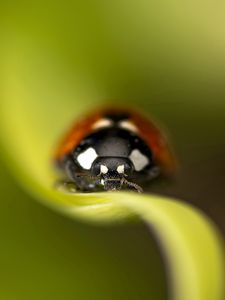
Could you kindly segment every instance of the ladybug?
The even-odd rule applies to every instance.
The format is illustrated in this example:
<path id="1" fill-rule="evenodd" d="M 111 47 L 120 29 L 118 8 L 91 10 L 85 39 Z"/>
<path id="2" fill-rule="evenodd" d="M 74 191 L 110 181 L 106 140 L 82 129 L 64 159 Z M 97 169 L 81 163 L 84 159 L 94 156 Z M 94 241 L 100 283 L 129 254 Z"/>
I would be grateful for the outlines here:
<path id="1" fill-rule="evenodd" d="M 69 180 L 73 182 L 80 191 L 92 192 L 104 190 L 109 191 L 125 189 L 133 189 L 139 192 L 143 192 L 141 186 L 157 177 L 161 174 L 171 174 L 175 169 L 175 159 L 164 135 L 152 121 L 134 110 L 121 108 L 105 108 L 90 113 L 75 124 L 59 145 L 55 154 L 55 161 L 60 168 Z"/>

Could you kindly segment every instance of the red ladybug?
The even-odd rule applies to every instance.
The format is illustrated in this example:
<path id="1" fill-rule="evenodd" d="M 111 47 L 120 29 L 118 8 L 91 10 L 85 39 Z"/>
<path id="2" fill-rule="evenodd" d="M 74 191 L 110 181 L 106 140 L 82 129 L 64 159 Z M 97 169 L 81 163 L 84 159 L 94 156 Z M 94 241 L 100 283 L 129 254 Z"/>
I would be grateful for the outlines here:
<path id="1" fill-rule="evenodd" d="M 142 191 L 141 185 L 152 180 L 162 174 L 167 174 L 174 171 L 176 163 L 173 155 L 168 145 L 166 138 L 153 122 L 139 113 L 129 109 L 106 108 L 91 113 L 75 124 L 60 144 L 55 154 L 55 160 L 70 181 L 74 182 L 78 190 L 91 192 L 103 190 L 111 191 L 126 188 L 132 188 L 140 192 Z"/>

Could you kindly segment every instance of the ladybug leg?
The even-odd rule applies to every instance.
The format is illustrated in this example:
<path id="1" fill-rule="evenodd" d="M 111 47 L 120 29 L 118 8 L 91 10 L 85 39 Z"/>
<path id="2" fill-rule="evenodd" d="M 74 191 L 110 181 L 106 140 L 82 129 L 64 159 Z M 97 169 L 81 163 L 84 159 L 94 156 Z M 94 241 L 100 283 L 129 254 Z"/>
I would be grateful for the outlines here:
<path id="1" fill-rule="evenodd" d="M 158 166 L 154 166 L 150 168 L 141 173 L 137 174 L 132 178 L 131 179 L 136 183 L 144 186 L 153 180 L 160 176 L 161 171 L 159 167 Z"/>
<path id="2" fill-rule="evenodd" d="M 55 183 L 54 187 L 57 189 L 65 192 L 74 193 L 78 190 L 77 189 L 76 185 L 74 181 L 70 181 L 66 179 L 64 180 L 59 180 Z"/>
<path id="3" fill-rule="evenodd" d="M 131 182 L 124 178 L 123 177 L 121 181 L 122 185 L 126 185 L 130 188 L 131 188 L 135 189 L 138 193 L 142 193 L 143 191 L 142 187 L 137 184 L 133 182 Z"/>
<path id="4" fill-rule="evenodd" d="M 93 180 L 91 181 L 84 177 L 79 176 L 75 176 L 74 179 L 75 183 L 77 187 L 77 190 L 84 192 L 96 192 L 102 189 L 101 185 L 100 187 L 100 182 L 99 180 L 93 181 Z"/>

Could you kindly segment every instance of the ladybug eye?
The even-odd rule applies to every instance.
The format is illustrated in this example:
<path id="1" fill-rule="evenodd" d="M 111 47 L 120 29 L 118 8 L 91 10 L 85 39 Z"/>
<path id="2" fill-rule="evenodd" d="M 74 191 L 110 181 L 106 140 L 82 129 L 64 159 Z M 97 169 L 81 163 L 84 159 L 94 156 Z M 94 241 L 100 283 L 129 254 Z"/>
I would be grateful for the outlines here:
<path id="1" fill-rule="evenodd" d="M 101 173 L 100 168 L 100 164 L 96 163 L 93 163 L 91 170 L 91 173 L 95 176 L 99 176 Z"/>

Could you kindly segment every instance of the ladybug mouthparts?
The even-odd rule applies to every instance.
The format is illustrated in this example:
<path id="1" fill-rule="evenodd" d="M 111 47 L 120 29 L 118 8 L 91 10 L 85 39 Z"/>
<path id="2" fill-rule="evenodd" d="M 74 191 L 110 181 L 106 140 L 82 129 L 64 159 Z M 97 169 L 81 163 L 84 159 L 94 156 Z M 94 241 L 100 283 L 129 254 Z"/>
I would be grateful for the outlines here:
<path id="1" fill-rule="evenodd" d="M 121 188 L 123 183 L 122 179 L 117 179 L 107 178 L 109 179 L 105 179 L 103 183 L 104 185 L 104 189 L 108 191 L 110 190 L 114 191 L 112 190 L 120 190 Z"/>
<path id="2" fill-rule="evenodd" d="M 104 189 L 107 191 L 114 191 L 119 190 L 123 187 L 121 186 L 127 186 L 132 189 L 132 188 L 138 192 L 141 193 L 143 192 L 143 189 L 137 184 L 129 181 L 124 177 L 120 177 L 122 178 L 110 178 L 102 179 L 102 184 L 104 185 Z"/>

